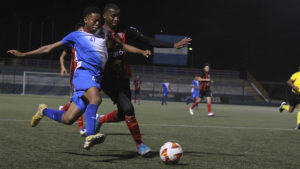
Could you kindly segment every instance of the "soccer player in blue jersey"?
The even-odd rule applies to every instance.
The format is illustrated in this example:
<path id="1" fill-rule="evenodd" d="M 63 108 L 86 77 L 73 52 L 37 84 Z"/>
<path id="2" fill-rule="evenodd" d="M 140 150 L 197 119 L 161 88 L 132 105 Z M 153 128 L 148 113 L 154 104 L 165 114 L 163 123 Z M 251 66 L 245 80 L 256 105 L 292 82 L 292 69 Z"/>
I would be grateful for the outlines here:
<path id="1" fill-rule="evenodd" d="M 191 103 L 194 103 L 199 96 L 199 81 L 197 81 L 197 77 L 196 76 L 192 82 L 191 87 L 192 88 L 191 91 L 191 95 L 189 99 L 187 101 L 187 105 Z M 198 107 L 198 104 L 195 106 Z"/>
<path id="2" fill-rule="evenodd" d="M 163 104 L 167 105 L 167 103 L 168 93 L 171 88 L 170 84 L 167 80 L 163 80 L 165 81 L 161 84 L 162 100 L 161 105 L 165 105 Z"/>
<path id="3" fill-rule="evenodd" d="M 121 42 L 107 35 L 109 33 L 103 30 L 101 36 L 95 36 L 94 34 L 100 25 L 101 19 L 101 15 L 100 10 L 96 7 L 87 7 L 83 13 L 83 17 L 85 25 L 84 27 L 84 31 L 75 31 L 71 33 L 58 42 L 48 45 L 43 46 L 38 49 L 24 53 L 17 50 L 9 50 L 8 53 L 21 57 L 45 54 L 63 46 L 73 46 L 76 51 L 76 57 L 77 67 L 73 79 L 74 91 L 71 105 L 67 111 L 62 111 L 50 109 L 44 104 L 40 104 L 37 112 L 32 118 L 30 125 L 33 127 L 37 126 L 41 119 L 46 116 L 56 121 L 64 124 L 71 125 L 85 112 L 86 122 L 86 137 L 84 145 L 84 149 L 90 149 L 95 144 L 99 144 L 103 142 L 106 136 L 102 134 L 95 134 L 95 129 L 96 115 L 98 107 L 102 102 L 100 94 L 102 74 L 108 57 L 107 50 L 107 45 L 113 44 L 112 41 L 119 43 L 123 46 L 124 50 L 131 52 L 138 53 L 147 57 L 151 52 L 141 50 Z"/>
<path id="4" fill-rule="evenodd" d="M 65 76 L 63 75 L 67 74 L 67 68 L 66 70 L 64 61 L 66 56 L 68 55 L 71 57 L 70 66 L 69 72 L 70 70 L 69 76 L 71 88 L 72 94 L 74 91 L 73 82 L 72 82 L 74 74 L 75 71 L 77 66 L 76 57 L 76 52 L 73 46 L 71 48 L 67 47 L 66 46 L 60 57 L 61 72 L 61 76 Z M 77 121 L 79 131 L 80 135 L 84 137 L 86 134 L 86 130 L 83 125 L 83 116 L 80 116 Z M 75 25 L 75 30 L 79 31 L 83 31 L 84 27 L 85 24 L 82 22 L 79 23 Z M 61 106 L 60 105 L 59 110 L 62 110 L 67 111 L 70 105 L 70 102 L 69 102 L 63 106 Z"/>

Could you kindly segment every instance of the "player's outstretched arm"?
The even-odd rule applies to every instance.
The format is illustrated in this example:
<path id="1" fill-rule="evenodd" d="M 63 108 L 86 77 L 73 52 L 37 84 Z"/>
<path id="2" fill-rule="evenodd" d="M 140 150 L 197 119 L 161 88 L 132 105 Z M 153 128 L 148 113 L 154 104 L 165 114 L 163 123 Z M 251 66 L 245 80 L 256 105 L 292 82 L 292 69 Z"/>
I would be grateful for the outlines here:
<path id="1" fill-rule="evenodd" d="M 151 54 L 151 51 L 149 50 L 142 50 L 135 47 L 127 44 L 123 44 L 123 49 L 128 52 L 133 53 L 141 54 L 142 55 L 146 57 L 147 58 L 149 58 Z"/>
<path id="2" fill-rule="evenodd" d="M 124 43 L 123 42 L 119 36 L 119 35 L 111 33 L 112 32 L 109 32 L 108 37 L 109 41 L 112 40 L 119 44 L 123 46 L 123 50 L 127 51 L 127 52 L 140 54 L 146 57 L 147 58 L 149 58 L 151 54 L 151 51 L 149 50 L 142 50 L 135 47 L 131 45 Z"/>
<path id="3" fill-rule="evenodd" d="M 35 50 L 27 52 L 21 52 L 17 50 L 8 50 L 7 53 L 11 54 L 18 57 L 24 57 L 29 56 L 40 55 L 44 54 L 49 53 L 55 49 L 61 46 L 63 46 L 63 45 L 61 41 L 48 45 L 43 46 Z"/>
<path id="4" fill-rule="evenodd" d="M 180 41 L 176 43 L 172 43 L 159 40 L 153 38 L 145 35 L 142 33 L 137 29 L 133 27 L 129 27 L 126 32 L 127 36 L 129 36 L 132 40 L 141 42 L 142 43 L 148 45 L 152 47 L 167 48 L 174 48 L 179 49 L 185 46 L 186 45 L 190 44 L 192 40 L 191 38 L 184 38 Z"/>
<path id="5" fill-rule="evenodd" d="M 191 43 L 192 39 L 187 37 L 184 38 L 180 41 L 176 43 L 174 43 L 174 48 L 178 49 L 182 48 L 186 45 L 192 44 Z"/>
<path id="6" fill-rule="evenodd" d="M 210 82 L 211 80 L 212 79 L 207 79 L 199 77 L 196 77 L 196 80 L 202 82 Z"/>
<path id="7" fill-rule="evenodd" d="M 64 61 L 65 57 L 67 54 L 68 53 L 64 50 L 61 55 L 60 57 L 60 61 L 61 71 L 60 70 L 62 78 L 66 73 L 67 75 L 67 71 L 65 67 Z"/>

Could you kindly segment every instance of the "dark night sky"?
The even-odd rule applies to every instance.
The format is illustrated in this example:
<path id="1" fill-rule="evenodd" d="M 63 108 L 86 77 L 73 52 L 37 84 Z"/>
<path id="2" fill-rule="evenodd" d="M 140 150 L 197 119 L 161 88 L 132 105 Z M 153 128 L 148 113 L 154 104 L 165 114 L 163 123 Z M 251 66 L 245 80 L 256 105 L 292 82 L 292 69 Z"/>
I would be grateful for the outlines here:
<path id="1" fill-rule="evenodd" d="M 16 44 L 17 20 L 22 21 L 22 35 L 21 50 L 28 50 L 28 22 L 33 21 L 32 48 L 37 48 L 40 44 L 40 35 L 39 24 L 44 21 L 46 25 L 55 20 L 55 41 L 59 40 L 65 35 L 73 30 L 74 24 L 80 20 L 82 11 L 87 5 L 96 5 L 101 7 L 108 2 L 117 2 L 121 8 L 121 19 L 123 24 L 137 27 L 144 33 L 152 36 L 162 30 L 167 34 L 187 35 L 193 37 L 193 53 L 194 59 L 190 66 L 196 67 L 200 67 L 206 62 L 210 62 L 215 69 L 224 69 L 248 71 L 254 74 L 257 79 L 264 81 L 283 81 L 287 80 L 290 74 L 298 70 L 297 68 L 300 63 L 300 25 L 299 21 L 300 15 L 300 1 L 294 0 L 203 0 L 196 1 L 194 0 L 178 1 L 180 0 L 124 1 L 95 0 L 61 1 L 19 1 L 9 0 L 7 5 L 1 5 L 1 41 L 0 43 L 1 55 L 5 56 L 4 51 L 10 48 L 16 48 Z M 132 63 L 145 62 L 145 60 L 132 57 Z M 51 43 L 50 38 L 45 38 L 43 43 Z M 45 34 L 51 34 L 45 28 Z"/>

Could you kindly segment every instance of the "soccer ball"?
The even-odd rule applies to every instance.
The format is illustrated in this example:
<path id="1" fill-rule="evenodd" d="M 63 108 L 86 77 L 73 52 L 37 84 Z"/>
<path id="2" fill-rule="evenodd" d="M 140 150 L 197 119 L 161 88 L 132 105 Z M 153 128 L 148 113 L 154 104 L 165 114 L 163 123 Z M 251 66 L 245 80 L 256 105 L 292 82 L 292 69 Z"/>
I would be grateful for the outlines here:
<path id="1" fill-rule="evenodd" d="M 161 160 L 167 164 L 177 164 L 182 156 L 183 156 L 183 151 L 181 147 L 178 143 L 174 142 L 166 142 L 160 149 L 160 156 Z"/>

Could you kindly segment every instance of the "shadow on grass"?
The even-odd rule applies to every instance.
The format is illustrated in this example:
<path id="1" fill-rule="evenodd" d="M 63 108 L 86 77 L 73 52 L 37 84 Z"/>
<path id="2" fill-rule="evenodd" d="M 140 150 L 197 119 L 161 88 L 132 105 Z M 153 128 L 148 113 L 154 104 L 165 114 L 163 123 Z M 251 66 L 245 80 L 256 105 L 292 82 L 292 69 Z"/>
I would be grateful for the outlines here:
<path id="1" fill-rule="evenodd" d="M 105 133 L 105 135 L 110 136 L 131 136 L 131 134 L 129 133 Z"/>
<path id="2" fill-rule="evenodd" d="M 223 153 L 219 153 L 203 152 L 197 152 L 189 151 L 185 151 L 184 154 L 184 156 L 203 157 L 209 155 L 225 156 L 239 157 L 246 156 L 245 154 L 237 154 Z"/>
<path id="3" fill-rule="evenodd" d="M 89 154 L 85 153 L 69 152 L 56 152 L 59 153 L 73 155 L 79 156 L 90 157 L 112 157 L 109 159 L 97 160 L 93 160 L 93 162 L 110 162 L 126 160 L 140 157 L 140 155 L 135 151 L 126 151 L 110 150 L 106 150 L 101 153 L 103 154 Z M 158 152 L 152 152 L 143 157 L 144 158 L 152 158 L 160 156 Z"/>
<path id="4" fill-rule="evenodd" d="M 216 115 L 211 118 L 230 118 L 232 116 L 226 116 L 220 115 Z"/>

